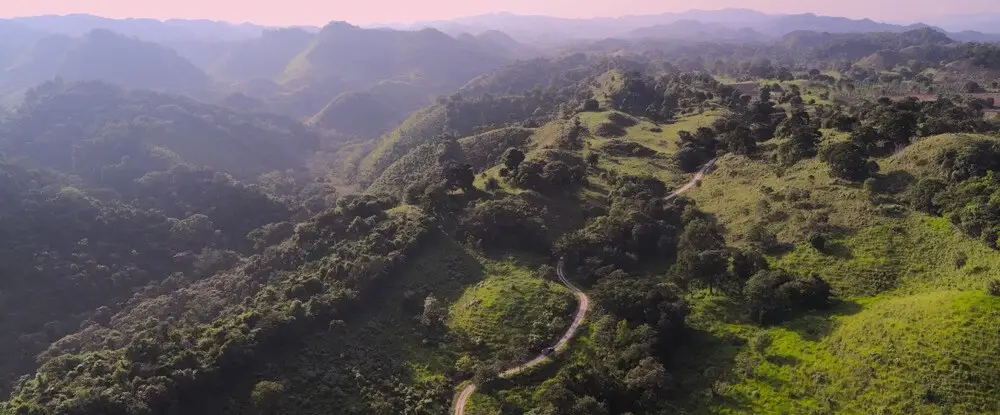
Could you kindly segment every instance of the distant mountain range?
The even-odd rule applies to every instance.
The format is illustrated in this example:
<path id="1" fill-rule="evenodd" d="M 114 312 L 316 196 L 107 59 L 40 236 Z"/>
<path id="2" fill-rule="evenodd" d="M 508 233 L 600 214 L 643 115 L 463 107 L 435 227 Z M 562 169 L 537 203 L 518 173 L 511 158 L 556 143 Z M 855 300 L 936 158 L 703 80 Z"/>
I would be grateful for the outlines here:
<path id="1" fill-rule="evenodd" d="M 501 31 L 522 42 L 541 42 L 556 43 L 587 39 L 650 37 L 671 38 L 694 38 L 706 40 L 756 41 L 776 38 L 792 32 L 804 30 L 835 33 L 874 32 L 901 32 L 928 26 L 922 23 L 903 25 L 878 22 L 868 19 L 853 19 L 812 14 L 774 15 L 746 9 L 725 9 L 711 11 L 697 10 L 681 13 L 627 16 L 616 18 L 569 19 L 555 17 L 499 13 L 474 16 L 446 21 L 419 22 L 411 25 L 395 25 L 390 27 L 410 30 L 428 27 L 437 28 L 449 34 L 470 33 L 475 34 L 490 30 Z M 969 25 L 962 25 L 963 18 L 943 18 L 939 21 L 950 31 L 934 26 L 960 41 L 1000 41 L 1000 15 L 966 19 Z M 999 34 L 988 34 L 992 30 Z"/>
<path id="2" fill-rule="evenodd" d="M 259 36 L 267 27 L 247 23 L 239 24 L 206 20 L 196 20 L 174 19 L 164 21 L 144 18 L 114 19 L 84 14 L 76 14 L 63 16 L 51 15 L 16 18 L 7 20 L 41 32 L 71 36 L 81 36 L 95 29 L 107 29 L 128 36 L 134 36 L 149 41 L 170 41 L 211 39 L 216 40 L 236 40 L 247 39 Z"/>

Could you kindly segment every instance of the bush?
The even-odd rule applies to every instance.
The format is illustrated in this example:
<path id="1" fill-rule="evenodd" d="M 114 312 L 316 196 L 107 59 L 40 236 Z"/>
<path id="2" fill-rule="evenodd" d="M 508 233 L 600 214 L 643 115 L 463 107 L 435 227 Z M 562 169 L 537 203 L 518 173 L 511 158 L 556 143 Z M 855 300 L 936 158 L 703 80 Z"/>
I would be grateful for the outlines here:
<path id="1" fill-rule="evenodd" d="M 962 268 L 966 265 L 968 258 L 967 254 L 964 252 L 959 252 L 956 256 L 955 261 L 955 265 L 956 269 L 960 269 Z"/>
<path id="2" fill-rule="evenodd" d="M 757 353 L 762 355 L 766 353 L 767 348 L 770 347 L 773 342 L 773 337 L 769 332 L 765 330 L 761 330 L 755 335 L 751 338 L 749 344 L 752 350 Z"/>
<path id="3" fill-rule="evenodd" d="M 993 279 L 988 282 L 987 287 L 987 291 L 989 295 L 996 296 L 1000 296 L 1000 279 Z"/>
<path id="4" fill-rule="evenodd" d="M 768 270 L 758 272 L 749 280 L 744 288 L 744 296 L 747 304 L 750 317 L 760 324 L 780 322 L 792 317 L 794 313 L 806 310 L 826 308 L 829 304 L 831 293 L 831 288 L 829 284 L 817 276 L 805 277 L 796 276 L 779 270 Z"/>
<path id="5" fill-rule="evenodd" d="M 660 154 L 654 150 L 632 141 L 620 139 L 613 139 L 608 141 L 605 145 L 601 146 L 600 150 L 610 155 L 622 157 L 651 157 Z"/>
<path id="6" fill-rule="evenodd" d="M 630 116 L 615 112 L 611 114 L 607 117 L 609 121 L 618 126 L 624 128 L 630 127 L 635 125 L 639 122 L 636 119 Z"/>
<path id="7" fill-rule="evenodd" d="M 594 133 L 599 136 L 608 138 L 617 137 L 621 137 L 626 135 L 626 131 L 620 126 L 614 123 L 609 122 L 605 122 L 598 125 L 595 129 Z"/>
<path id="8" fill-rule="evenodd" d="M 896 204 L 883 204 L 885 205 L 880 205 L 875 208 L 877 214 L 888 217 L 900 217 L 905 215 L 907 211 L 906 207 Z"/>
<path id="9" fill-rule="evenodd" d="M 491 176 L 486 180 L 485 189 L 489 191 L 495 191 L 500 189 L 499 181 L 494 177 Z"/>

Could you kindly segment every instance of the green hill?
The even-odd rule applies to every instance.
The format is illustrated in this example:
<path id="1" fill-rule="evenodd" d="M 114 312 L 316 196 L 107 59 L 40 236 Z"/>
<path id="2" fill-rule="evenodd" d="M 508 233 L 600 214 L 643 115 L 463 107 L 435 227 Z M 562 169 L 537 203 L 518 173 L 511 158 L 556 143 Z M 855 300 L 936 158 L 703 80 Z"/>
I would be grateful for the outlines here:
<path id="1" fill-rule="evenodd" d="M 402 195 L 407 187 L 436 174 L 441 165 L 438 159 L 440 141 L 430 141 L 415 148 L 391 164 L 368 188 L 368 192 Z M 507 127 L 464 138 L 458 140 L 461 151 L 453 161 L 457 163 L 468 163 L 476 171 L 488 169 L 499 163 L 505 151 L 510 148 L 526 149 L 534 130 L 512 127 Z"/>
<path id="2" fill-rule="evenodd" d="M 832 355 L 831 397 L 838 402 L 841 411 L 869 413 L 881 412 L 898 413 L 992 413 L 1000 410 L 997 387 L 1000 382 L 1000 342 L 993 336 L 1000 311 L 1000 299 L 980 293 L 946 291 L 875 302 L 859 314 L 846 318 L 824 341 Z"/>
<path id="3" fill-rule="evenodd" d="M 382 137 L 371 152 L 363 159 L 357 167 L 357 181 L 363 185 L 370 184 L 397 160 L 418 146 L 439 135 L 444 133 L 446 110 L 445 106 L 438 105 L 425 108 L 414 113 L 391 132 Z"/>
<path id="4" fill-rule="evenodd" d="M 492 266 L 488 272 L 489 278 L 467 289 L 451 306 L 449 324 L 465 336 L 488 347 L 495 353 L 503 351 L 513 353 L 517 356 L 530 356 L 530 351 L 537 351 L 558 337 L 569 325 L 574 311 L 575 299 L 568 289 L 556 282 L 531 277 L 527 270 L 512 263 L 503 263 Z"/>

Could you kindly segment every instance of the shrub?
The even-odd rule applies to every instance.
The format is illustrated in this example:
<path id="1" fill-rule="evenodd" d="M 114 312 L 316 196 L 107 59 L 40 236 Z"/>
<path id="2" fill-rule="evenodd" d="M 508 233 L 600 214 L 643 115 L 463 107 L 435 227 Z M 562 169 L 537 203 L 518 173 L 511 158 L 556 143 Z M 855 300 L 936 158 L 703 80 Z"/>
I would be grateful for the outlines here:
<path id="1" fill-rule="evenodd" d="M 635 118 L 619 113 L 613 113 L 608 116 L 608 120 L 614 124 L 620 127 L 625 128 L 633 126 L 639 122 Z"/>
<path id="2" fill-rule="evenodd" d="M 885 205 L 880 205 L 875 208 L 877 214 L 888 217 L 900 217 L 906 214 L 906 207 L 896 204 L 883 204 Z"/>
<path id="3" fill-rule="evenodd" d="M 491 176 L 486 180 L 485 189 L 489 191 L 495 191 L 500 189 L 499 181 L 494 177 Z"/>
<path id="4" fill-rule="evenodd" d="M 594 133 L 599 136 L 608 138 L 615 137 L 621 137 L 626 135 L 626 131 L 620 126 L 616 124 L 609 122 L 605 122 L 598 125 L 595 129 Z"/>
<path id="5" fill-rule="evenodd" d="M 757 353 L 763 355 L 773 342 L 773 337 L 768 331 L 764 330 L 759 330 L 750 340 L 749 344 L 752 350 Z"/>
<path id="6" fill-rule="evenodd" d="M 808 240 L 811 246 L 815 249 L 820 252 L 825 252 L 827 245 L 827 239 L 823 233 L 815 232 L 810 235 Z"/>
<path id="7" fill-rule="evenodd" d="M 967 254 L 964 252 L 959 252 L 956 256 L 955 261 L 955 265 L 956 269 L 960 269 L 962 268 L 966 265 L 968 258 Z"/>
<path id="8" fill-rule="evenodd" d="M 642 145 L 628 140 L 618 139 L 609 140 L 605 145 L 600 147 L 601 151 L 611 155 L 623 157 L 650 157 L 658 155 L 658 152 Z"/>
<path id="9" fill-rule="evenodd" d="M 1000 296 L 1000 279 L 993 279 L 988 282 L 987 287 L 987 291 L 989 295 L 996 296 Z"/>
<path id="10" fill-rule="evenodd" d="M 796 276 L 779 270 L 765 270 L 757 273 L 749 280 L 744 288 L 744 296 L 747 304 L 750 317 L 761 324 L 783 321 L 791 317 L 793 313 L 805 310 L 824 308 L 828 306 L 831 294 L 831 288 L 829 284 L 817 276 L 805 277 Z"/>

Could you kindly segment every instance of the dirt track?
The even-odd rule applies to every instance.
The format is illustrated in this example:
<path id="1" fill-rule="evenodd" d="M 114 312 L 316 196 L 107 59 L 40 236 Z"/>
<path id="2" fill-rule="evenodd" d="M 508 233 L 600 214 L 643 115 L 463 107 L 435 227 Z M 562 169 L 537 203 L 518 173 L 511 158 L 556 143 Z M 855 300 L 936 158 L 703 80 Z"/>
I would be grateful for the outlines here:
<path id="1" fill-rule="evenodd" d="M 589 307 L 589 298 L 582 291 L 567 280 L 564 274 L 564 260 L 560 259 L 556 271 L 561 282 L 574 292 L 578 299 L 579 306 L 573 321 L 567 331 L 559 340 L 554 347 L 556 354 L 564 349 L 575 335 L 582 323 Z M 697 186 L 702 179 L 711 169 L 717 161 L 713 159 L 705 164 L 690 181 L 670 194 L 665 199 L 670 200 Z M 476 385 L 470 383 L 456 395 L 453 407 L 453 415 L 465 415 L 465 407 L 469 399 L 476 389 Z M 501 377 L 510 377 L 546 361 L 551 356 L 540 354 L 528 362 L 507 370 L 500 374 Z"/>
<path id="2" fill-rule="evenodd" d="M 574 292 L 578 299 L 578 308 L 573 321 L 565 333 L 559 340 L 554 347 L 555 351 L 559 352 L 567 346 L 569 341 L 573 338 L 584 320 L 587 311 L 589 307 L 589 297 L 567 280 L 564 274 L 564 261 L 560 259 L 556 271 L 561 282 Z M 456 396 L 455 400 L 453 413 L 456 415 L 464 415 L 467 402 L 476 389 L 475 385 L 470 383 Z M 500 374 L 501 377 L 509 377 L 540 364 L 548 359 L 550 356 L 543 353 L 528 362 L 507 370 Z"/>

